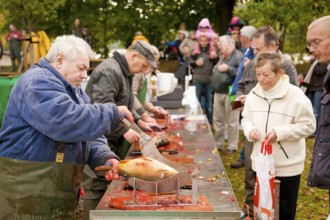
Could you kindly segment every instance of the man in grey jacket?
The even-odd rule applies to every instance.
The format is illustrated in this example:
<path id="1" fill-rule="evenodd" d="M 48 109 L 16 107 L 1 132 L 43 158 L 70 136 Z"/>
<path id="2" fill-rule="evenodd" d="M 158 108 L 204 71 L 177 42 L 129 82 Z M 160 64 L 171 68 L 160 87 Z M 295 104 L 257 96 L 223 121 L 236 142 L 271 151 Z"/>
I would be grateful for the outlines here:
<path id="1" fill-rule="evenodd" d="M 157 124 L 150 123 L 140 120 L 140 115 L 133 110 L 134 100 L 134 95 L 132 89 L 132 79 L 134 74 L 145 72 L 151 72 L 152 70 L 157 68 L 155 51 L 152 49 L 151 45 L 143 41 L 138 40 L 137 42 L 133 44 L 126 50 L 125 54 L 121 54 L 117 52 L 114 53 L 113 57 L 105 60 L 95 68 L 86 87 L 86 92 L 94 103 L 113 103 L 127 106 L 132 112 L 135 123 L 142 129 L 152 131 L 151 126 L 157 126 Z M 105 181 L 98 179 L 87 165 L 84 172 L 83 183 L 85 189 L 84 206 L 84 218 L 87 219 L 89 210 L 94 209 L 105 192 L 107 183 Z M 110 149 L 123 159 L 128 149 L 124 149 L 125 140 L 131 144 L 139 141 L 139 135 L 134 131 L 126 126 L 120 126 L 113 132 L 106 135 Z M 129 148 L 127 142 L 125 148 Z"/>
<path id="2" fill-rule="evenodd" d="M 245 191 L 246 197 L 245 202 L 249 207 L 249 211 L 243 206 L 241 217 L 243 220 L 248 214 L 253 217 L 254 193 L 255 179 L 256 175 L 252 168 L 251 159 L 251 155 L 253 147 L 253 143 L 248 141 L 244 136 L 244 147 L 245 153 L 244 155 L 245 159 L 244 163 L 245 169 Z M 251 46 L 253 49 L 255 54 L 258 55 L 259 53 L 269 51 L 278 52 L 278 46 L 279 42 L 278 37 L 274 29 L 270 26 L 266 25 L 259 28 L 253 37 Z M 247 59 L 245 69 L 241 80 L 239 81 L 236 96 L 241 102 L 244 106 L 246 95 L 254 88 L 257 83 L 256 75 L 254 66 L 254 62 L 250 62 Z M 290 60 L 285 60 L 283 65 L 285 72 L 289 77 L 290 83 L 294 85 L 299 85 L 297 72 L 293 64 Z"/>
<path id="3" fill-rule="evenodd" d="M 239 123 L 239 111 L 232 110 L 228 92 L 228 88 L 233 82 L 236 76 L 236 71 L 242 57 L 242 54 L 239 50 L 235 49 L 235 42 L 233 38 L 228 35 L 220 36 L 219 42 L 221 55 L 218 63 L 214 66 L 211 81 L 214 91 L 213 121 L 215 132 L 214 134 L 217 147 L 220 150 L 224 150 L 225 130 L 228 132 L 227 149 L 224 154 L 228 155 L 232 154 L 237 150 L 239 131 L 238 127 Z"/>

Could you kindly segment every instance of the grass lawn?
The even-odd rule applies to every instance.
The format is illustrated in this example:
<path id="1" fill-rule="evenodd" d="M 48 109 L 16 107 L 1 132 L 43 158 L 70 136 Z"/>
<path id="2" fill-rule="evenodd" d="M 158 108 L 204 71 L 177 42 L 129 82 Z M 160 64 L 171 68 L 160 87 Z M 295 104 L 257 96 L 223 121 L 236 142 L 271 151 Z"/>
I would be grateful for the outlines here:
<path id="1" fill-rule="evenodd" d="M 307 187 L 307 177 L 309 170 L 312 158 L 312 153 L 314 141 L 314 137 L 306 139 L 307 147 L 307 151 L 306 153 L 307 157 L 305 163 L 305 168 L 301 178 L 297 209 L 296 220 L 324 220 L 327 218 L 329 207 L 328 208 L 329 201 L 328 194 L 328 190 L 322 190 L 317 188 Z M 243 206 L 244 202 L 244 168 L 234 169 L 230 168 L 231 162 L 236 161 L 239 157 L 240 150 L 242 145 L 243 139 L 242 134 L 240 137 L 239 150 L 235 152 L 235 154 L 227 156 L 221 153 L 221 157 L 232 185 L 235 194 L 238 202 L 241 207 Z"/>

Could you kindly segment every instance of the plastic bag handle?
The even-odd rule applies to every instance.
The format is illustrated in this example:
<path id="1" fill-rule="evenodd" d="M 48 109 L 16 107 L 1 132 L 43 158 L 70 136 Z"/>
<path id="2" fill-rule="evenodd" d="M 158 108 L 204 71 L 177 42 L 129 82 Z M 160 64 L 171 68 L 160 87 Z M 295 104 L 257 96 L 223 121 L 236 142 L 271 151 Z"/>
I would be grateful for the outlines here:
<path id="1" fill-rule="evenodd" d="M 261 154 L 266 155 L 268 154 L 269 155 L 273 154 L 272 153 L 272 145 L 270 144 L 265 144 L 265 141 L 266 140 L 262 141 L 262 145 L 260 151 Z"/>

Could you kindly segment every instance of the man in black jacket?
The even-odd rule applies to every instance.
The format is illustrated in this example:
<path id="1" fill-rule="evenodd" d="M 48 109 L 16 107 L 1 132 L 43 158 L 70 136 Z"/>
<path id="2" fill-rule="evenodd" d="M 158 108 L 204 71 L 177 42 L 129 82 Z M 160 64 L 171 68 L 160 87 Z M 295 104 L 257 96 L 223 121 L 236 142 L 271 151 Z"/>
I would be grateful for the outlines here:
<path id="1" fill-rule="evenodd" d="M 86 87 L 86 92 L 93 103 L 113 103 L 127 106 L 132 112 L 135 121 L 141 129 L 152 131 L 151 127 L 158 125 L 140 120 L 140 115 L 133 110 L 134 96 L 132 89 L 132 79 L 134 74 L 145 72 L 151 72 L 152 70 L 157 68 L 156 59 L 156 52 L 152 49 L 151 45 L 143 41 L 138 40 L 138 41 L 129 47 L 124 54 L 122 54 L 115 52 L 113 56 L 105 60 L 95 68 Z M 83 184 L 85 189 L 84 206 L 84 218 L 87 219 L 89 210 L 94 209 L 105 192 L 107 188 L 107 182 L 98 179 L 94 173 L 89 167 L 85 167 L 83 180 Z M 128 151 L 123 148 L 129 148 L 128 144 L 123 145 L 125 140 L 131 144 L 139 141 L 139 135 L 133 130 L 126 126 L 122 125 L 109 134 L 105 134 L 108 140 L 108 144 L 112 151 L 114 152 L 123 159 Z"/>

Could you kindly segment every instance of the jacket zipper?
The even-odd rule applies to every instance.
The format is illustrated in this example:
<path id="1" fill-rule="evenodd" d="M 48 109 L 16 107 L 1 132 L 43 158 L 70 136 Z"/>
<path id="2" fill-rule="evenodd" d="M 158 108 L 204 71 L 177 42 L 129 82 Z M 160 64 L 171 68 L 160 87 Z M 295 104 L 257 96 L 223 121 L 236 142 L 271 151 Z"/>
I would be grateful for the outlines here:
<path id="1" fill-rule="evenodd" d="M 289 159 L 289 157 L 285 150 L 280 142 L 277 143 L 280 145 L 280 149 L 282 149 L 287 159 Z"/>
<path id="2" fill-rule="evenodd" d="M 265 98 L 260 96 L 253 91 L 253 95 L 254 94 L 258 97 L 264 100 L 268 103 L 268 107 L 267 118 L 265 128 L 265 134 L 267 133 L 268 129 L 268 122 L 270 113 L 270 109 L 273 101 L 274 99 L 270 102 Z M 283 152 L 285 155 L 288 160 L 289 158 L 289 157 L 285 150 L 280 142 L 276 142 L 279 144 L 280 148 Z"/>

